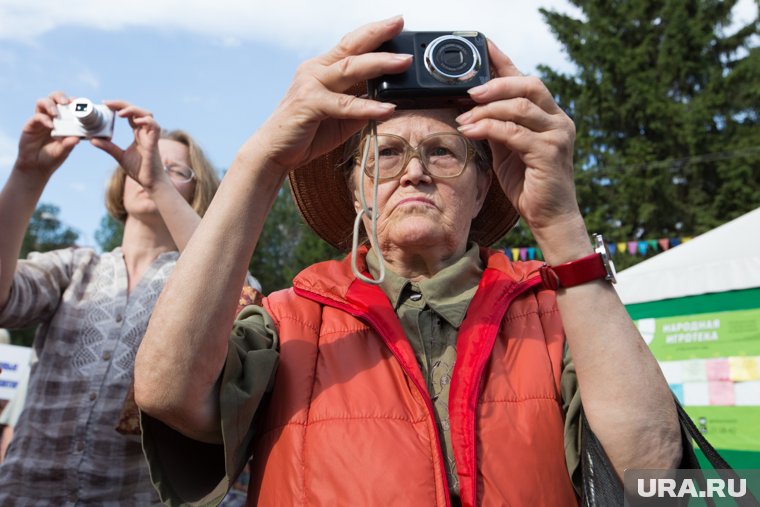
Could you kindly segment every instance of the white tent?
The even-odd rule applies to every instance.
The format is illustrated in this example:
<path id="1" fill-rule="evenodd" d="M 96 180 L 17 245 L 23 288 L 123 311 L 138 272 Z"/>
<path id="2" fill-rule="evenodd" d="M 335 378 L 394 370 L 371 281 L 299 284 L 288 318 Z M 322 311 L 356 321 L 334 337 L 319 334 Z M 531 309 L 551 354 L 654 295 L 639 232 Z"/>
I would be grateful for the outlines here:
<path id="1" fill-rule="evenodd" d="M 669 385 L 690 416 L 729 463 L 736 468 L 754 468 L 760 461 L 760 382 L 760 256 L 760 207 L 734 220 L 619 273 L 616 289 L 661 368 Z"/>
<path id="2" fill-rule="evenodd" d="M 705 294 L 760 287 L 760 207 L 753 211 L 693 239 L 619 273 L 616 290 L 625 305 Z"/>

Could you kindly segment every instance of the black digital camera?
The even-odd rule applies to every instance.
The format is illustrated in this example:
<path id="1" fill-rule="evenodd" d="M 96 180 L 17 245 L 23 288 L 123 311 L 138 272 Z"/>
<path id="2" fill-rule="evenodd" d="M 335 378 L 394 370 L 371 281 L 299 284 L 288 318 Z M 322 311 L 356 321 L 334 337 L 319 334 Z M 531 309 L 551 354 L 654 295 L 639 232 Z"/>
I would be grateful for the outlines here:
<path id="1" fill-rule="evenodd" d="M 468 89 L 485 83 L 490 80 L 490 68 L 486 40 L 482 33 L 474 31 L 457 31 L 453 32 L 404 32 L 380 46 L 377 51 L 384 52 L 413 54 L 414 62 L 404 73 L 383 75 L 368 82 L 369 96 L 378 100 L 395 103 L 399 109 L 441 108 L 471 106 L 473 102 L 467 93 Z"/>

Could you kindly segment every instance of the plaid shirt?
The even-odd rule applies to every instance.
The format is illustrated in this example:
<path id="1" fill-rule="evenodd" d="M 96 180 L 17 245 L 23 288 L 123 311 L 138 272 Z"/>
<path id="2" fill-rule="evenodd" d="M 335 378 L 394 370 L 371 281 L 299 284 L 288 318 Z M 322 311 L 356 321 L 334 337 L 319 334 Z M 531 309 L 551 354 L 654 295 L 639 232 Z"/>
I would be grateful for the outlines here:
<path id="1" fill-rule="evenodd" d="M 163 253 L 156 258 L 130 294 L 125 263 L 120 249 L 99 255 L 92 250 L 72 248 L 39 254 L 31 254 L 27 261 L 19 261 L 8 303 L 0 312 L 0 327 L 19 327 L 41 324 L 34 344 L 40 361 L 33 367 L 26 404 L 19 420 L 5 460 L 0 467 L 0 505 L 94 505 L 105 506 L 158 504 L 158 497 L 152 486 L 138 435 L 122 435 L 115 430 L 121 409 L 133 380 L 134 359 L 153 307 L 178 257 L 178 252 Z"/>

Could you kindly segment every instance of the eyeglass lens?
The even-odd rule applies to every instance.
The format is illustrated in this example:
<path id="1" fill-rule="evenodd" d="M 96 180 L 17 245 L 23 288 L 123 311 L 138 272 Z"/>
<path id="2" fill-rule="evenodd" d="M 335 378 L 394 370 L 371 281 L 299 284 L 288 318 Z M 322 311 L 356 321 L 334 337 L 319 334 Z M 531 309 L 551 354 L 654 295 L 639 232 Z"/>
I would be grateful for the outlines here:
<path id="1" fill-rule="evenodd" d="M 425 137 L 415 149 L 403 137 L 387 134 L 377 134 L 379 174 L 380 179 L 391 178 L 400 174 L 405 166 L 415 155 L 419 157 L 423 165 L 432 176 L 445 177 L 459 176 L 468 160 L 468 148 L 467 141 L 457 133 L 441 133 Z M 375 147 L 371 136 L 364 141 L 370 143 L 369 154 L 365 172 L 373 177 L 375 168 Z"/>
<path id="2" fill-rule="evenodd" d="M 194 178 L 194 173 L 191 168 L 178 164 L 169 164 L 164 166 L 164 169 L 173 181 L 182 183 L 190 181 Z"/>

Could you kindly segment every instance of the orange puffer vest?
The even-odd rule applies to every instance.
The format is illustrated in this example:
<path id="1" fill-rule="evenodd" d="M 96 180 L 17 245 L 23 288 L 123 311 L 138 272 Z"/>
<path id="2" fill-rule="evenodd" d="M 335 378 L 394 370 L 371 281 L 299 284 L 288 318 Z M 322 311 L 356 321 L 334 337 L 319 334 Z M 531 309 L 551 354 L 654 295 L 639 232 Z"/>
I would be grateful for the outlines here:
<path id="1" fill-rule="evenodd" d="M 253 449 L 248 505 L 397 506 L 449 505 L 449 496 L 432 404 L 413 352 L 395 312 L 381 289 L 354 279 L 348 259 L 315 264 L 298 275 L 291 288 L 264 298 L 264 306 L 277 324 L 280 337 L 280 360 L 270 405 L 257 423 L 259 430 Z M 559 390 L 564 334 L 553 292 L 541 289 L 535 263 L 510 263 L 502 253 L 483 249 L 480 253 L 487 267 L 458 334 L 456 363 L 450 392 L 450 425 L 463 505 L 566 506 L 578 503 L 565 465 L 563 435 L 564 421 Z M 360 256 L 363 265 L 365 249 Z"/>

